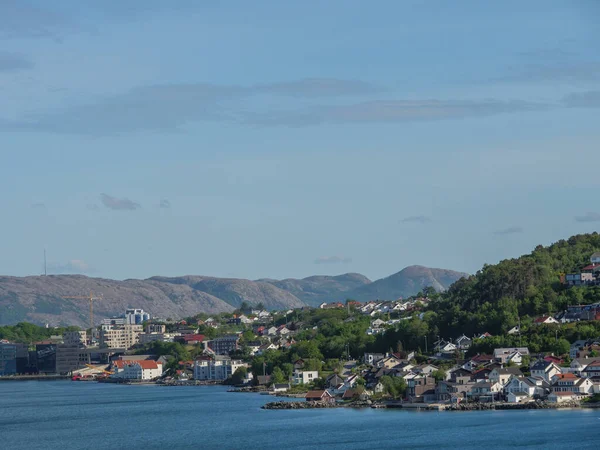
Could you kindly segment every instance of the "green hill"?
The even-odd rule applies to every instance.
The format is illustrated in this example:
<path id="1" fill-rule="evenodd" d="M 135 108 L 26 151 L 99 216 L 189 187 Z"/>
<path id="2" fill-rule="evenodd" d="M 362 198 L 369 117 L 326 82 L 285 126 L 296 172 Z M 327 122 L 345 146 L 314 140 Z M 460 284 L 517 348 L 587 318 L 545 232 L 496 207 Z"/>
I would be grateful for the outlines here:
<path id="1" fill-rule="evenodd" d="M 521 321 L 530 321 L 531 317 L 563 311 L 569 304 L 586 304 L 600 301 L 600 287 L 578 287 L 568 288 L 560 283 L 560 274 L 578 272 L 580 268 L 588 264 L 591 254 L 600 250 L 600 235 L 596 233 L 573 236 L 566 240 L 561 240 L 547 247 L 537 246 L 531 253 L 518 258 L 505 260 L 495 265 L 486 265 L 474 275 L 457 281 L 431 306 L 431 313 L 428 321 L 435 327 L 440 335 L 449 337 L 464 333 L 470 335 L 485 332 L 496 334 L 504 333 Z"/>

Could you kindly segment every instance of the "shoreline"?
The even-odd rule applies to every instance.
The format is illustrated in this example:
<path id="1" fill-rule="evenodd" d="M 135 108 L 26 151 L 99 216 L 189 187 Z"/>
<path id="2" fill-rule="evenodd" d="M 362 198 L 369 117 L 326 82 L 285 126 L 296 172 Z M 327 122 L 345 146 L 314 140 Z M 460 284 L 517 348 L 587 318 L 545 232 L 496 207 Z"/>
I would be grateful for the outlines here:
<path id="1" fill-rule="evenodd" d="M 321 409 L 353 408 L 358 409 L 368 408 L 375 409 L 403 409 L 409 411 L 433 411 L 456 412 L 493 411 L 530 410 L 567 410 L 600 409 L 600 403 L 581 403 L 577 402 L 551 403 L 544 401 L 539 401 L 519 404 L 503 403 L 478 403 L 457 405 L 441 404 L 407 403 L 400 404 L 398 403 L 360 401 L 347 403 L 329 402 L 276 401 L 267 403 L 260 409 L 273 410 Z"/>

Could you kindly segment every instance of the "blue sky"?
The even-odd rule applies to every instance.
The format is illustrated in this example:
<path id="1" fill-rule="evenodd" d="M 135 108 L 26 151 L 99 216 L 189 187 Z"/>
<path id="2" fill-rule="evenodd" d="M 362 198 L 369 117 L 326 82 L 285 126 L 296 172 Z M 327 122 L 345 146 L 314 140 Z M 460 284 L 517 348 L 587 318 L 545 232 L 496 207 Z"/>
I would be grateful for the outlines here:
<path id="1" fill-rule="evenodd" d="M 196 274 L 251 278 L 278 278 L 358 272 L 377 279 L 414 263 L 473 272 L 483 265 L 528 252 L 536 245 L 599 229 L 600 208 L 597 204 L 600 126 L 600 4 L 594 0 L 502 1 L 429 1 L 177 2 L 177 7 L 161 1 L 102 2 L 3 0 L 0 4 L 0 198 L 2 202 L 0 274 L 25 275 L 41 273 L 43 249 L 47 248 L 50 273 L 78 273 L 122 279 L 164 275 Z"/>

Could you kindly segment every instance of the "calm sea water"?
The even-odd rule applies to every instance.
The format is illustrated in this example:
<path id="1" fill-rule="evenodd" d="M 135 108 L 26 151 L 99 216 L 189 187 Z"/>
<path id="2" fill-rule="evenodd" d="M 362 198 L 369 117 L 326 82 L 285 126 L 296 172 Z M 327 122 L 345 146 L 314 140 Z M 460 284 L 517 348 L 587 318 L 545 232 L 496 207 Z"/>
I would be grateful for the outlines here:
<path id="1" fill-rule="evenodd" d="M 124 386 L 56 381 L 52 382 L 0 382 L 0 449 L 88 449 L 93 448 L 161 450 L 176 448 L 267 449 L 325 448 L 330 449 L 399 448 L 438 449 L 502 449 L 514 447 L 536 449 L 600 449 L 597 431 L 600 424 L 600 410 L 452 412 L 421 412 L 394 410 L 353 409 L 273 411 L 259 409 L 272 398 L 255 394 L 227 393 L 224 387 L 188 387 Z"/>

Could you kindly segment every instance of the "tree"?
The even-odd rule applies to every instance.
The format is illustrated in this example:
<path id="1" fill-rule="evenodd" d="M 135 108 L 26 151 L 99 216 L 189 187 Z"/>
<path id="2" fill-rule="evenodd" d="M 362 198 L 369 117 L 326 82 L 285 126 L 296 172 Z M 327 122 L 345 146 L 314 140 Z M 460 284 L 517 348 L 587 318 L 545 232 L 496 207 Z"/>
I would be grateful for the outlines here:
<path id="1" fill-rule="evenodd" d="M 248 372 L 247 368 L 245 367 L 240 367 L 233 373 L 235 374 L 231 375 L 225 383 L 227 384 L 234 385 L 238 385 L 243 384 L 247 376 Z"/>
<path id="2" fill-rule="evenodd" d="M 557 355 L 561 355 L 568 354 L 570 350 L 570 342 L 563 338 L 559 338 L 554 345 L 554 353 Z"/>
<path id="3" fill-rule="evenodd" d="M 404 379 L 400 377 L 382 376 L 380 380 L 384 387 L 384 391 L 391 397 L 395 399 L 401 398 L 403 397 L 407 387 L 406 383 Z"/>
<path id="4" fill-rule="evenodd" d="M 265 308 L 265 307 L 263 303 L 261 302 L 260 302 L 256 305 L 256 309 L 261 311 L 266 309 Z"/>
<path id="5" fill-rule="evenodd" d="M 444 381 L 446 378 L 446 374 L 444 370 L 439 369 L 434 371 L 433 371 L 431 375 L 435 378 L 436 383 L 440 381 Z"/>
<path id="6" fill-rule="evenodd" d="M 275 367 L 271 375 L 271 382 L 274 383 L 284 383 L 286 380 L 284 373 L 279 367 Z"/>
<path id="7" fill-rule="evenodd" d="M 248 302 L 244 301 L 243 301 L 240 306 L 239 309 L 243 314 L 247 314 L 251 313 L 252 309 L 252 307 Z"/>

